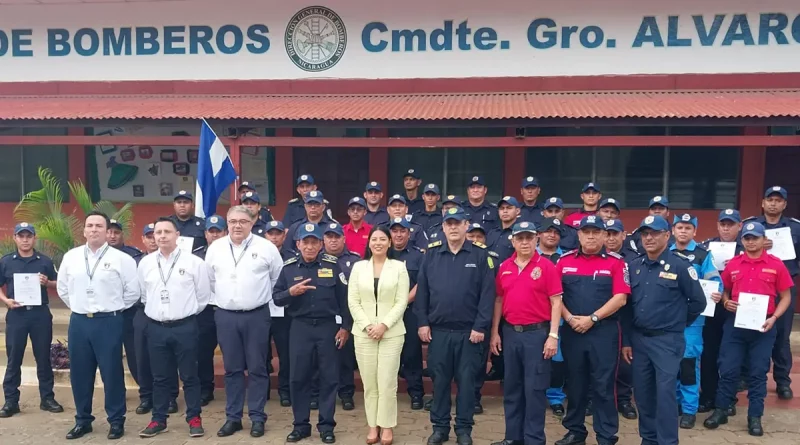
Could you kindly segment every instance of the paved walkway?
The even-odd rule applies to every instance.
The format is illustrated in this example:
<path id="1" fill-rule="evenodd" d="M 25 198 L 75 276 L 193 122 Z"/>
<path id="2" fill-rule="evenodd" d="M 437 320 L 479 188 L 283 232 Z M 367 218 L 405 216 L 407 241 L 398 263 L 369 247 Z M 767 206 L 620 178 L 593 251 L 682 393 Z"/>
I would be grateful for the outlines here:
<path id="1" fill-rule="evenodd" d="M 249 422 L 245 419 L 245 431 L 223 439 L 216 437 L 216 431 L 224 421 L 224 394 L 218 391 L 216 400 L 206 407 L 203 416 L 207 434 L 204 438 L 192 439 L 188 437 L 188 429 L 181 416 L 171 418 L 170 431 L 151 439 L 140 439 L 137 433 L 148 423 L 149 415 L 139 416 L 132 412 L 139 400 L 135 391 L 128 391 L 129 416 L 126 425 L 126 436 L 118 442 L 109 442 L 105 437 L 108 429 L 102 408 L 102 391 L 95 394 L 95 414 L 98 418 L 94 425 L 95 432 L 75 442 L 67 442 L 63 436 L 73 426 L 74 406 L 69 388 L 56 388 L 56 399 L 66 407 L 64 414 L 51 414 L 40 411 L 37 389 L 26 386 L 22 392 L 22 413 L 10 419 L 0 419 L 0 435 L 3 444 L 46 445 L 69 443 L 168 444 L 212 443 L 283 444 L 291 428 L 291 408 L 281 408 L 276 401 L 270 401 L 267 407 L 269 418 L 265 437 L 257 439 L 249 437 Z M 765 436 L 760 438 L 747 435 L 744 412 L 731 418 L 731 422 L 716 431 L 707 431 L 701 425 L 690 431 L 681 430 L 681 445 L 726 444 L 800 445 L 800 411 L 771 408 L 764 418 Z M 407 396 L 400 396 L 399 424 L 395 431 L 395 445 L 424 445 L 431 430 L 427 412 L 421 411 L 410 411 Z M 502 438 L 504 430 L 501 399 L 484 397 L 485 413 L 476 417 L 476 424 L 473 436 L 476 445 L 485 445 Z M 337 409 L 337 443 L 344 445 L 364 444 L 366 430 L 361 401 L 357 399 L 357 410 L 348 412 Z M 636 421 L 620 420 L 620 445 L 640 445 Z M 547 427 L 548 443 L 552 443 L 565 433 L 554 416 L 548 416 Z M 306 444 L 320 444 L 318 436 L 300 442 Z M 595 444 L 594 439 L 590 439 L 587 444 Z M 450 443 L 456 443 L 452 434 Z"/>

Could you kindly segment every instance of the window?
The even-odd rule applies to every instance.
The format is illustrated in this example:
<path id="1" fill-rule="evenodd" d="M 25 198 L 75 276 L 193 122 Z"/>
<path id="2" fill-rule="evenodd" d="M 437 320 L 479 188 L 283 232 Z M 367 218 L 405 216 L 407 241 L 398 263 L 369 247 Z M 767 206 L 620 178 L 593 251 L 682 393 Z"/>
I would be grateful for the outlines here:
<path id="1" fill-rule="evenodd" d="M 68 176 L 68 154 L 66 146 L 2 146 L 0 150 L 3 161 L 0 165 L 0 202 L 18 202 L 24 194 L 40 189 L 42 186 L 37 174 L 39 167 L 49 168 L 61 182 L 62 200 L 67 201 L 69 197 L 69 192 L 67 184 Z M 0 128 L 0 135 L 47 136 L 56 136 L 68 134 L 66 128 L 43 127 L 31 128 Z"/>

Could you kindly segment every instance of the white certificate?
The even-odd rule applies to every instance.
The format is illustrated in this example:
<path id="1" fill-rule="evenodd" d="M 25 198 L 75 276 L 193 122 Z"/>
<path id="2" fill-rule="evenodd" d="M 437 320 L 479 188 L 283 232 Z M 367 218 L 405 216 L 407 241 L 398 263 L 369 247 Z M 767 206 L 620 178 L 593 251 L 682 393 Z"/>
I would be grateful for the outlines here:
<path id="1" fill-rule="evenodd" d="M 770 296 L 764 295 L 741 292 L 738 298 L 738 305 L 734 322 L 734 326 L 738 328 L 761 331 L 766 320 L 769 301 Z"/>
<path id="2" fill-rule="evenodd" d="M 713 317 L 716 309 L 716 304 L 713 300 L 711 294 L 715 292 L 720 292 L 720 285 L 717 281 L 699 279 L 699 281 L 705 295 L 707 304 L 705 309 L 700 315 L 708 317 Z"/>
<path id="3" fill-rule="evenodd" d="M 284 307 L 278 306 L 275 304 L 273 300 L 270 300 L 268 304 L 269 305 L 270 315 L 272 317 L 284 317 Z"/>
<path id="4" fill-rule="evenodd" d="M 41 286 L 38 273 L 13 273 L 14 291 L 14 300 L 22 306 L 42 306 Z"/>
<path id="5" fill-rule="evenodd" d="M 194 238 L 192 237 L 180 236 L 177 241 L 177 247 L 182 251 L 187 253 L 191 253 L 193 248 Z"/>
<path id="6" fill-rule="evenodd" d="M 733 258 L 735 256 L 736 246 L 736 242 L 710 242 L 708 245 L 709 250 L 712 254 L 715 268 L 720 271 L 724 270 L 726 262 Z"/>
<path id="7" fill-rule="evenodd" d="M 772 241 L 773 245 L 772 249 L 768 250 L 769 253 L 784 261 L 792 260 L 796 259 L 796 255 L 793 242 L 791 235 L 791 229 L 788 227 L 781 227 L 783 228 L 772 229 L 768 229 L 765 231 L 766 237 Z"/>

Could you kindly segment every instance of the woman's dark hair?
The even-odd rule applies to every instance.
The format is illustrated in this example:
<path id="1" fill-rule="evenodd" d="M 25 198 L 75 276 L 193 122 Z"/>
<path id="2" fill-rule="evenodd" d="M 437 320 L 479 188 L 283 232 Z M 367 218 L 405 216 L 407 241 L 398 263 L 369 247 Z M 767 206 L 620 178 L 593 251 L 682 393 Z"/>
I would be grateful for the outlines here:
<path id="1" fill-rule="evenodd" d="M 377 231 L 379 231 L 385 234 L 389 240 L 390 246 L 387 252 L 387 258 L 394 259 L 396 254 L 394 249 L 391 243 L 391 233 L 388 227 L 382 225 L 378 225 L 373 227 L 369 234 L 368 238 L 368 242 L 365 254 L 363 259 L 367 260 L 371 259 L 373 255 L 371 250 L 369 247 L 369 241 L 374 233 Z"/>

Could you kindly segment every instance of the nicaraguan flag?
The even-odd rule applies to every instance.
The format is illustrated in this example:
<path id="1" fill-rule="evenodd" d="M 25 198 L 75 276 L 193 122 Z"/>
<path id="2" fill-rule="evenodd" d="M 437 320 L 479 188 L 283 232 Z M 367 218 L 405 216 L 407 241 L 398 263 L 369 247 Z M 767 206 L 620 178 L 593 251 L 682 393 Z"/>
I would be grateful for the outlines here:
<path id="1" fill-rule="evenodd" d="M 232 162 L 224 145 L 205 120 L 202 121 L 198 158 L 195 200 L 195 216 L 204 218 L 215 214 L 217 202 L 224 190 L 237 179 L 237 175 Z"/>

